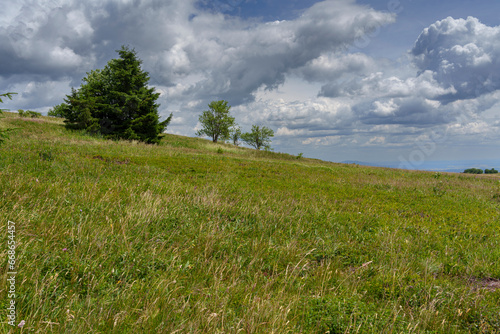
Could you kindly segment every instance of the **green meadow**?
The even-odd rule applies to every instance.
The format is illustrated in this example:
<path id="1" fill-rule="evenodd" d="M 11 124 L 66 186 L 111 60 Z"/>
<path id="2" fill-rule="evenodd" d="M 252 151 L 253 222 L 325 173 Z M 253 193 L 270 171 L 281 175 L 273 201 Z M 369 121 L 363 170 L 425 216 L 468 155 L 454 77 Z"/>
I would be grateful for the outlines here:
<path id="1" fill-rule="evenodd" d="M 500 333 L 500 177 L 493 175 L 470 175 L 409 171 L 338 164 L 289 155 L 213 143 L 203 139 L 166 134 L 158 146 L 126 141 L 112 141 L 65 128 L 61 119 L 45 117 L 31 119 L 18 117 L 16 113 L 4 113 L 0 128 L 16 128 L 0 149 L 0 227 L 1 234 L 0 308 L 2 333 Z M 15 238 L 15 292 L 16 318 L 14 327 L 8 324 L 9 288 L 8 241 Z M 9 221 L 15 223 L 15 234 L 8 234 Z"/>

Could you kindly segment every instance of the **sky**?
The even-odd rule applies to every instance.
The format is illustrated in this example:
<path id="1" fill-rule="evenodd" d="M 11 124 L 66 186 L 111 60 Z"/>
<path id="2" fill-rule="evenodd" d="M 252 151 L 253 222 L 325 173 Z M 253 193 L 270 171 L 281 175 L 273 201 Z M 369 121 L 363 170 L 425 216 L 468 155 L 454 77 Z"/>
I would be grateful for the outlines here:
<path id="1" fill-rule="evenodd" d="M 392 162 L 402 168 L 417 169 L 436 161 L 499 160 L 500 124 L 500 3 L 496 0 L 242 0 L 15 0 L 0 0 L 0 92 L 18 92 L 11 101 L 5 101 L 1 108 L 34 110 L 46 114 L 51 107 L 60 103 L 73 87 L 78 88 L 88 71 L 104 67 L 123 44 L 134 48 L 150 76 L 150 83 L 161 95 L 159 112 L 163 119 L 174 113 L 166 133 L 193 136 L 201 126 L 197 119 L 212 100 L 227 100 L 232 107 L 230 111 L 243 131 L 250 131 L 252 124 L 268 126 L 275 131 L 272 146 L 275 151 L 332 161 Z"/>

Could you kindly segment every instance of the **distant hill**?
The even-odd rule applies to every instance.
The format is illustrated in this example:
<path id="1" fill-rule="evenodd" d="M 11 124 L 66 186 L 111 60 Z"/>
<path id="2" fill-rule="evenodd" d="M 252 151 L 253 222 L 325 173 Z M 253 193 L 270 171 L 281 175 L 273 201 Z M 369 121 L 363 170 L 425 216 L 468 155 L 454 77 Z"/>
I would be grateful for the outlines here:
<path id="1" fill-rule="evenodd" d="M 500 160 L 489 159 L 491 160 L 474 160 L 452 161 L 429 161 L 425 162 L 418 166 L 415 166 L 414 170 L 418 170 L 436 172 L 443 172 L 462 173 L 465 169 L 469 168 L 473 168 L 488 169 L 495 168 L 500 165 Z M 355 164 L 363 166 L 381 167 L 392 168 L 401 168 L 401 164 L 398 162 L 385 162 L 373 163 L 360 161 L 356 161 L 348 160 L 341 163 L 351 164 Z"/>

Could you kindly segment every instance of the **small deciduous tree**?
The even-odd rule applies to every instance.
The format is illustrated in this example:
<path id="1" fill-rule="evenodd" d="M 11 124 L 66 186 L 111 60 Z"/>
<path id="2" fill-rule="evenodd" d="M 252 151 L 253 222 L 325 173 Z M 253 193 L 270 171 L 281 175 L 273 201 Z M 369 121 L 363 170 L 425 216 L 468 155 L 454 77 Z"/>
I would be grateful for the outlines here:
<path id="1" fill-rule="evenodd" d="M 260 148 L 270 149 L 271 137 L 275 136 L 274 135 L 274 131 L 266 126 L 261 127 L 257 125 L 253 125 L 251 132 L 248 132 L 241 135 L 242 140 L 249 145 L 252 146 L 258 150 L 262 149 Z"/>
<path id="2" fill-rule="evenodd" d="M 230 129 L 230 135 L 229 139 L 232 143 L 233 145 L 238 146 L 239 146 L 240 142 L 238 141 L 241 139 L 241 135 L 242 135 L 240 127 L 235 125 L 234 127 Z"/>
<path id="3" fill-rule="evenodd" d="M 199 120 L 203 128 L 195 133 L 198 136 L 206 136 L 211 137 L 212 141 L 216 143 L 220 139 L 230 138 L 230 129 L 234 124 L 234 118 L 230 114 L 230 110 L 231 106 L 229 106 L 227 101 L 223 100 L 218 101 L 212 101 L 209 105 L 209 110 L 204 112 L 200 115 Z"/>

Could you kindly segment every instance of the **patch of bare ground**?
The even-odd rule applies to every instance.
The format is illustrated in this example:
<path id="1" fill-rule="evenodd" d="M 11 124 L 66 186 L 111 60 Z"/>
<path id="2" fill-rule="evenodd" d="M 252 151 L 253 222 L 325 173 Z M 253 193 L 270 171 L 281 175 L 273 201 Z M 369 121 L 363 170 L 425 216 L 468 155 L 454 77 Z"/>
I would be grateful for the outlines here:
<path id="1" fill-rule="evenodd" d="M 500 279 L 486 278 L 479 279 L 473 278 L 470 281 L 474 289 L 483 289 L 491 291 L 495 291 L 500 288 Z"/>
<path id="2" fill-rule="evenodd" d="M 130 161 L 127 159 L 123 160 L 123 161 L 115 159 L 106 158 L 101 156 L 102 155 L 97 155 L 92 157 L 92 159 L 95 159 L 100 160 L 106 162 L 112 162 L 118 165 L 128 164 Z"/>
<path id="3" fill-rule="evenodd" d="M 25 121 L 29 121 L 38 123 L 42 123 L 47 122 L 44 119 L 36 118 L 21 117 L 18 119 Z"/>
<path id="4" fill-rule="evenodd" d="M 47 123 L 60 124 L 64 124 L 62 118 L 48 117 L 35 118 L 25 117 L 19 117 L 18 119 L 20 120 L 37 123 Z"/>

